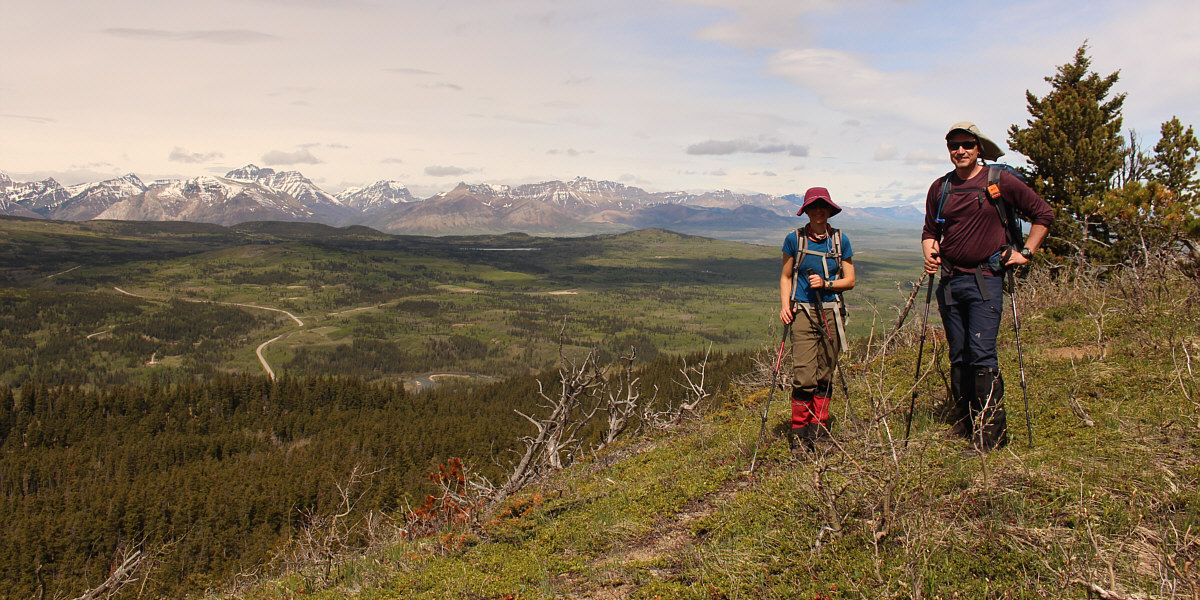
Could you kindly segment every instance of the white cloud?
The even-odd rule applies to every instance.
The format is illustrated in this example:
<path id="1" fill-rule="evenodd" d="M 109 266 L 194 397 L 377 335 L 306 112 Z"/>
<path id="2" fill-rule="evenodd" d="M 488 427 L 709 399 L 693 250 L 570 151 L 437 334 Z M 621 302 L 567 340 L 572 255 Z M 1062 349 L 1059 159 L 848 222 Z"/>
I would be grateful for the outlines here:
<path id="1" fill-rule="evenodd" d="M 146 41 L 169 41 L 173 42 L 192 41 L 235 45 L 259 43 L 276 39 L 276 36 L 256 31 L 238 29 L 230 30 L 215 30 L 175 31 L 156 29 L 119 28 L 102 29 L 102 32 L 116 37 Z"/>
<path id="2" fill-rule="evenodd" d="M 224 156 L 221 152 L 202 153 L 197 153 L 191 152 L 175 146 L 169 154 L 168 159 L 173 162 L 178 162 L 192 164 L 197 164 L 209 162 Z"/>
<path id="3" fill-rule="evenodd" d="M 950 165 L 948 155 L 934 154 L 923 149 L 917 149 L 905 154 L 904 163 L 911 165 L 922 165 L 945 164 Z"/>
<path id="4" fill-rule="evenodd" d="M 722 42 L 745 48 L 786 44 L 812 31 L 810 27 L 805 27 L 802 18 L 816 11 L 825 10 L 838 4 L 833 0 L 680 0 L 686 3 L 700 5 L 721 10 L 725 18 L 698 31 L 696 36 L 701 39 Z"/>
<path id="5" fill-rule="evenodd" d="M 5 119 L 19 120 L 31 123 L 42 124 L 47 124 L 56 122 L 56 119 L 32 115 L 0 114 L 0 118 Z"/>
<path id="6" fill-rule="evenodd" d="M 440 177 L 460 176 L 469 174 L 474 171 L 470 169 L 452 166 L 429 166 L 424 169 L 424 173 L 429 176 Z"/>
<path id="7" fill-rule="evenodd" d="M 310 165 L 321 164 L 322 161 L 316 157 L 306 148 L 302 148 L 294 152 L 289 152 L 274 150 L 267 153 L 262 156 L 262 162 L 269 166 L 286 166 L 302 164 L 306 164 Z"/>
<path id="8" fill-rule="evenodd" d="M 757 154 L 786 154 L 790 156 L 801 157 L 808 156 L 809 150 L 807 146 L 796 144 L 773 141 L 733 140 L 709 140 L 704 142 L 693 144 L 686 148 L 686 153 L 690 155 L 728 155 L 741 152 Z"/>

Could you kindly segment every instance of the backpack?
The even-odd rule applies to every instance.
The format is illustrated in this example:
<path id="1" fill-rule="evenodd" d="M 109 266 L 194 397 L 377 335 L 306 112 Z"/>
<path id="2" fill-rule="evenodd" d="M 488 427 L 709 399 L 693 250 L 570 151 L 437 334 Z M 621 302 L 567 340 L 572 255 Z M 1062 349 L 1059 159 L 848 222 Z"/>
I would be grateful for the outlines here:
<path id="1" fill-rule="evenodd" d="M 822 277 L 829 279 L 827 258 L 835 258 L 838 273 L 842 274 L 842 230 L 829 226 L 829 234 L 831 252 L 820 252 L 808 249 L 808 238 L 801 227 L 795 230 L 797 241 L 797 250 L 793 262 L 793 289 L 791 293 L 791 298 L 795 298 L 795 287 L 798 283 L 799 267 L 804 255 L 812 255 L 822 257 Z M 848 312 L 842 294 L 835 292 L 834 313 L 835 326 L 841 348 L 847 348 L 847 338 L 845 332 L 845 324 L 848 319 Z M 809 305 L 801 303 L 807 314 Z"/>
<path id="2" fill-rule="evenodd" d="M 836 262 L 838 274 L 842 272 L 842 255 L 841 251 L 842 233 L 840 229 L 829 227 L 829 236 L 831 243 L 831 252 L 819 252 L 808 249 L 808 236 L 803 233 L 803 228 L 796 229 L 797 245 L 796 255 L 793 262 L 793 280 L 794 282 L 804 255 L 814 255 L 822 258 L 822 276 L 828 279 L 829 276 L 827 262 L 823 259 L 834 258 Z"/>
<path id="3" fill-rule="evenodd" d="M 996 208 L 999 218 L 1004 229 L 1007 242 L 1012 248 L 1020 248 L 1023 244 L 1024 236 L 1021 221 L 1021 216 L 1014 206 L 1003 199 L 998 183 L 1002 172 L 1008 172 L 1024 183 L 1025 177 L 1021 172 L 1012 166 L 1001 164 L 987 165 L 988 171 L 988 185 L 987 189 L 975 188 L 963 188 L 958 191 L 977 191 L 985 194 Z M 941 217 L 942 208 L 951 186 L 951 177 L 955 171 L 951 171 L 943 177 L 943 183 L 935 221 L 938 225 L 940 239 L 940 226 L 946 222 Z"/>

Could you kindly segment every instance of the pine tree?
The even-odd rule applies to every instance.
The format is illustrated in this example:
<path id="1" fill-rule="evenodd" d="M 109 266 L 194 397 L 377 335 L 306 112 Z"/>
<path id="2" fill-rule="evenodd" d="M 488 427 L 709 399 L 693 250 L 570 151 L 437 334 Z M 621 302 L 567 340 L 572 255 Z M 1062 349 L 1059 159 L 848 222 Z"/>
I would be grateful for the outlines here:
<path id="1" fill-rule="evenodd" d="M 1081 253 L 1091 258 L 1110 258 L 1108 248 L 1113 240 L 1111 229 L 1099 210 L 1103 197 L 1110 189 L 1123 164 L 1124 144 L 1120 134 L 1122 123 L 1121 112 L 1125 94 L 1109 95 L 1119 76 L 1119 71 L 1103 77 L 1091 71 L 1085 43 L 1079 47 L 1072 62 L 1058 67 L 1056 75 L 1045 78 L 1053 87 L 1042 99 L 1027 91 L 1027 104 L 1031 117 L 1024 128 L 1013 125 L 1009 131 L 1009 146 L 1027 157 L 1032 167 L 1032 187 L 1055 207 L 1058 213 L 1046 246 L 1059 256 Z"/>
<path id="2" fill-rule="evenodd" d="M 1197 211 L 1198 185 L 1196 170 L 1200 146 L 1190 126 L 1185 129 L 1176 116 L 1161 125 L 1162 136 L 1154 148 L 1155 155 L 1146 159 L 1146 167 L 1138 177 L 1128 180 L 1105 196 L 1098 210 L 1117 235 L 1111 251 L 1121 261 L 1137 261 L 1149 266 L 1154 258 L 1177 258 L 1184 248 L 1194 256 L 1198 254 L 1196 241 L 1200 236 L 1200 215 Z"/>
<path id="3" fill-rule="evenodd" d="M 1161 138 L 1154 148 L 1155 154 L 1153 158 L 1150 176 L 1151 180 L 1159 182 L 1185 202 L 1193 202 L 1200 186 L 1196 171 L 1200 156 L 1200 143 L 1197 139 L 1190 124 L 1185 130 L 1178 117 L 1174 117 L 1161 125 Z"/>

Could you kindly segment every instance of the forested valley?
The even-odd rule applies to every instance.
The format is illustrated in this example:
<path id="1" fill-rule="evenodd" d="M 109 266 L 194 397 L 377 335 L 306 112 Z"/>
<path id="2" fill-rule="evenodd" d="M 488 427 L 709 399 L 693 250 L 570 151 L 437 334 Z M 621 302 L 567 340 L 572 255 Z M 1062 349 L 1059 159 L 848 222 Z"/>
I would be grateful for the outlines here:
<path id="1" fill-rule="evenodd" d="M 532 428 L 515 411 L 537 414 L 538 380 L 553 383 L 555 373 L 522 376 L 468 389 L 448 385 L 412 395 L 398 385 L 339 376 L 283 377 L 220 374 L 204 381 L 151 379 L 148 383 L 101 387 L 29 383 L 17 390 L 0 387 L 0 496 L 6 518 L 0 545 L 0 568 L 4 572 L 3 598 L 28 598 L 84 590 L 107 577 L 113 557 L 128 546 L 156 549 L 161 555 L 142 597 L 179 597 L 221 587 L 234 575 L 268 566 L 287 540 L 308 523 L 307 515 L 328 515 L 340 510 L 339 487 L 355 469 L 371 474 L 355 492 L 354 518 L 372 511 L 399 515 L 430 491 L 428 475 L 453 456 L 467 462 L 481 475 L 497 481 L 510 466 L 520 436 Z M 637 370 L 644 389 L 659 389 L 664 402 L 677 393 L 679 359 L 661 357 Z M 746 353 L 708 357 L 709 390 L 717 392 L 750 366 Z M 580 448 L 591 448 L 604 433 L 594 422 L 579 437 Z"/>

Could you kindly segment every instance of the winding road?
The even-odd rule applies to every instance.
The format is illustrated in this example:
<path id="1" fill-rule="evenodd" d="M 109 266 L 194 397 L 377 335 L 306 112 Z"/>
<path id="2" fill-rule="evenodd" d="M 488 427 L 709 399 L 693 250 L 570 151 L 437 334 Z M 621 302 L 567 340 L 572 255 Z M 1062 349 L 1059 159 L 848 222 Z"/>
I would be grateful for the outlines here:
<path id="1" fill-rule="evenodd" d="M 294 321 L 300 327 L 304 327 L 304 322 L 293 314 L 286 310 L 275 308 L 242 303 L 226 302 L 194 299 L 180 298 L 185 301 L 198 303 L 209 302 L 223 305 L 257 309 L 281 313 L 286 315 Z M 256 350 L 256 355 L 261 365 L 270 379 L 275 380 L 275 374 L 263 354 L 264 349 L 270 344 L 284 337 L 287 334 L 282 334 L 260 344 Z M 129 296 L 149 300 L 162 300 L 129 292 L 114 286 L 116 292 Z"/>

